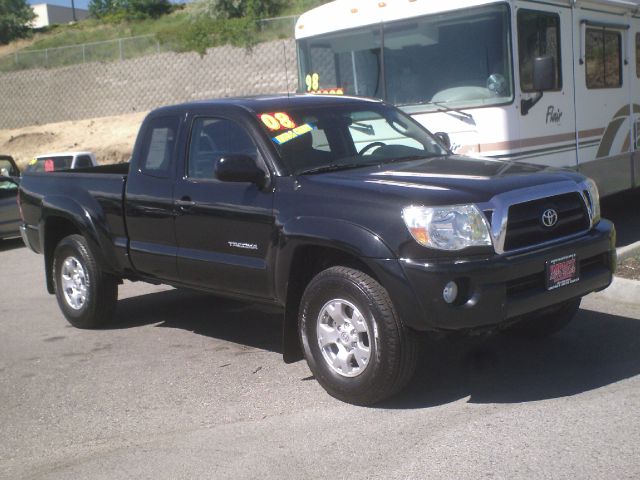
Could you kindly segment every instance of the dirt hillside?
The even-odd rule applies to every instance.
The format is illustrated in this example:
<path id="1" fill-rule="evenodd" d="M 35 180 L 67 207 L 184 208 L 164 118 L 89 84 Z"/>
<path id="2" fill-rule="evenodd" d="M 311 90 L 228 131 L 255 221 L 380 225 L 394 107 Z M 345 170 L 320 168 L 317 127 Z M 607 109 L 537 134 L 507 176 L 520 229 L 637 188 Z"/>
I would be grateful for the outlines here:
<path id="1" fill-rule="evenodd" d="M 147 112 L 84 120 L 63 122 L 8 130 L 0 130 L 0 154 L 12 155 L 23 170 L 29 160 L 38 155 L 57 152 L 87 150 L 95 153 L 99 163 L 103 164 L 124 162 L 129 159 L 137 133 L 139 127 Z"/>

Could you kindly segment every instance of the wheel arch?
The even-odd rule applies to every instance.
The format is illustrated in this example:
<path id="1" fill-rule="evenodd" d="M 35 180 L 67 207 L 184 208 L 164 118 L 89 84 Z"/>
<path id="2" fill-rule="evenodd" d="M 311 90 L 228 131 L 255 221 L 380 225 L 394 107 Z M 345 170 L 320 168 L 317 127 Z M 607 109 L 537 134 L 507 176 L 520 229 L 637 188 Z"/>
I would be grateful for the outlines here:
<path id="1" fill-rule="evenodd" d="M 317 273 L 333 266 L 347 266 L 362 271 L 381 283 L 378 275 L 370 260 L 375 258 L 382 259 L 394 258 L 394 254 L 378 236 L 363 227 L 341 220 L 306 217 L 297 219 L 284 227 L 275 275 L 276 296 L 285 304 L 285 312 L 283 324 L 283 357 L 285 362 L 289 363 L 301 360 L 303 356 L 298 334 L 298 309 L 305 287 Z"/>
<path id="2" fill-rule="evenodd" d="M 77 234 L 83 236 L 86 240 L 91 253 L 99 264 L 110 271 L 108 259 L 113 250 L 106 228 L 106 224 L 101 228 L 97 227 L 106 222 L 98 223 L 97 215 L 68 197 L 58 196 L 44 198 L 42 206 L 42 215 L 39 227 L 40 239 L 45 259 L 46 285 L 49 293 L 54 294 L 53 271 L 53 265 L 55 249 L 61 240 L 70 235 Z"/>

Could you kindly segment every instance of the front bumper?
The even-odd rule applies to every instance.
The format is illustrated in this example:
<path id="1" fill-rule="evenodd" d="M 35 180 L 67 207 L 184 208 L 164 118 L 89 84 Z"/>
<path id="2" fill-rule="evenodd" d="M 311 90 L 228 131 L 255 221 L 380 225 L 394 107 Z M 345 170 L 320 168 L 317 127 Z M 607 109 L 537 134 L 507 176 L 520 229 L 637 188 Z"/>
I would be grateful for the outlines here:
<path id="1" fill-rule="evenodd" d="M 403 314 L 408 325 L 421 330 L 458 330 L 494 326 L 519 316 L 606 288 L 611 282 L 616 263 L 615 242 L 615 228 L 611 222 L 602 220 L 587 234 L 582 237 L 536 250 L 512 255 L 506 254 L 478 260 L 459 258 L 455 260 L 428 262 L 401 260 L 400 265 L 415 297 L 413 312 L 405 308 Z M 545 282 L 545 262 L 575 253 L 580 266 L 580 280 L 576 283 L 548 291 Z M 445 302 L 442 295 L 445 285 L 454 279 L 461 287 L 462 300 L 451 305 Z M 390 291 L 394 303 L 394 292 Z"/>

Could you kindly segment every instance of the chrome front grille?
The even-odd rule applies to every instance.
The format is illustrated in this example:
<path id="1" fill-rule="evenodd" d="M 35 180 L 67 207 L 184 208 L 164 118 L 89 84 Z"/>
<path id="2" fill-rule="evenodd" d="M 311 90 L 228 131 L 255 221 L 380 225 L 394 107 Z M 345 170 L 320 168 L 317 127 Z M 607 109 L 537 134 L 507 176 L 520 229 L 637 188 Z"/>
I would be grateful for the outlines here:
<path id="1" fill-rule="evenodd" d="M 530 201 L 510 206 L 508 212 L 508 218 L 504 250 L 508 251 L 515 250 L 555 240 L 588 230 L 590 226 L 589 214 L 582 195 L 576 192 L 568 193 Z M 551 227 L 544 226 L 542 220 L 543 213 L 551 209 L 557 213 L 557 223 Z"/>
<path id="2" fill-rule="evenodd" d="M 583 183 L 577 183 L 567 180 L 539 186 L 510 191 L 494 196 L 490 201 L 479 205 L 490 225 L 495 250 L 498 254 L 522 251 L 579 236 L 589 231 L 592 226 L 589 199 L 585 196 Z M 557 214 L 557 223 L 551 227 L 543 227 L 542 216 L 547 209 L 553 209 Z"/>

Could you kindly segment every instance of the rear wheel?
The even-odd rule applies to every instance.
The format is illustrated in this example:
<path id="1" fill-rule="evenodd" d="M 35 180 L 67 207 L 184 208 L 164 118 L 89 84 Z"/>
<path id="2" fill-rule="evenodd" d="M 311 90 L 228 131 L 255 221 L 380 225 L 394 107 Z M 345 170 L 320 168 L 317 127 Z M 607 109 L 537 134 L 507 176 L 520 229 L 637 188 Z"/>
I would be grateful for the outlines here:
<path id="1" fill-rule="evenodd" d="M 405 386 L 415 370 L 418 346 L 414 333 L 402 325 L 396 313 L 386 290 L 371 277 L 360 271 L 345 267 L 332 267 L 320 273 L 309 283 L 302 298 L 299 321 L 300 333 L 306 359 L 310 369 L 318 381 L 329 394 L 345 402 L 361 405 L 369 405 L 390 397 Z"/>
<path id="2" fill-rule="evenodd" d="M 559 331 L 565 327 L 572 321 L 580 306 L 581 298 L 577 298 L 565 302 L 561 304 L 528 314 L 524 316 L 519 320 L 505 327 L 501 332 L 509 335 L 526 338 L 541 338 L 549 336 Z"/>
<path id="3" fill-rule="evenodd" d="M 55 291 L 58 303 L 64 315 L 71 324 L 78 328 L 96 328 L 104 324 L 111 319 L 117 302 L 118 283 L 116 278 L 104 272 L 92 254 L 84 237 L 80 235 L 70 235 L 61 240 L 54 253 L 53 272 Z"/>

